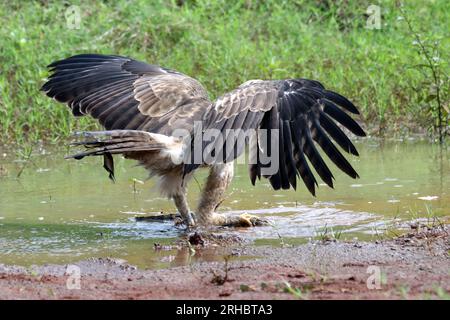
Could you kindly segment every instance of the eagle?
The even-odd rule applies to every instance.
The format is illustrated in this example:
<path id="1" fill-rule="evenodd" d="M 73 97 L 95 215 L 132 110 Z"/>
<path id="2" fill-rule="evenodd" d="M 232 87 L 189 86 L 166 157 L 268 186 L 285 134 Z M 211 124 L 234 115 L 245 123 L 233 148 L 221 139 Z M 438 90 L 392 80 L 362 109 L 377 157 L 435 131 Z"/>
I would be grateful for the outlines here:
<path id="1" fill-rule="evenodd" d="M 151 177 L 157 177 L 160 192 L 173 201 L 186 227 L 218 225 L 223 226 L 257 226 L 265 221 L 259 217 L 250 215 L 232 216 L 216 212 L 233 177 L 233 162 L 247 150 L 252 151 L 249 174 L 252 185 L 262 177 L 268 180 L 274 190 L 296 188 L 300 178 L 313 197 L 318 183 L 312 169 L 328 186 L 333 187 L 333 175 L 321 154 L 325 154 L 338 168 L 354 179 L 358 178 L 358 174 L 337 147 L 350 154 L 358 156 L 358 152 L 344 130 L 348 130 L 357 136 L 365 136 L 365 132 L 349 114 L 359 115 L 359 111 L 349 99 L 324 87 L 320 82 L 301 78 L 278 80 L 250 80 L 212 102 L 206 90 L 199 81 L 180 72 L 167 68 L 116 55 L 80 54 L 48 64 L 50 75 L 41 89 L 48 96 L 69 106 L 73 115 L 77 117 L 88 115 L 98 120 L 105 130 L 79 133 L 86 139 L 73 143 L 86 147 L 83 151 L 68 157 L 78 159 L 88 156 L 104 156 L 104 169 L 109 172 L 110 179 L 114 179 L 114 165 L 112 155 L 121 154 L 125 157 L 136 160 L 149 172 Z M 187 183 L 197 168 L 208 167 L 209 172 L 195 213 L 191 211 L 187 201 Z M 221 134 L 223 139 L 205 139 L 205 134 L 210 131 Z M 234 139 L 227 139 L 232 130 L 239 132 Z M 247 131 L 255 134 L 246 135 Z"/>

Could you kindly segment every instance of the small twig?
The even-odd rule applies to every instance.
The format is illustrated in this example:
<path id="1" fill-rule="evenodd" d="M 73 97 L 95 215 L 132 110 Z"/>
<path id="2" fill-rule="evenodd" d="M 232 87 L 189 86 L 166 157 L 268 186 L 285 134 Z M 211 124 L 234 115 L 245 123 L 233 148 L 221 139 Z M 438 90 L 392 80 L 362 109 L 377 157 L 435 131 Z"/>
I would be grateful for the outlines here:
<path id="1" fill-rule="evenodd" d="M 442 122 L 443 122 L 442 117 L 442 107 L 440 85 L 440 69 L 436 67 L 435 62 L 434 64 L 433 59 L 430 55 L 429 51 L 423 42 L 419 34 L 415 31 L 411 21 L 405 11 L 402 7 L 402 4 L 398 5 L 398 6 L 401 13 L 407 25 L 410 32 L 414 37 L 418 45 L 428 64 L 429 69 L 431 70 L 436 92 L 436 99 L 438 115 L 438 127 L 439 141 L 441 145 L 443 143 Z"/>
<path id="2" fill-rule="evenodd" d="M 31 146 L 27 155 L 24 160 L 24 164 L 23 165 L 19 171 L 16 177 L 17 179 L 20 178 L 20 177 L 28 163 L 33 161 L 30 160 L 33 151 L 33 147 Z"/>

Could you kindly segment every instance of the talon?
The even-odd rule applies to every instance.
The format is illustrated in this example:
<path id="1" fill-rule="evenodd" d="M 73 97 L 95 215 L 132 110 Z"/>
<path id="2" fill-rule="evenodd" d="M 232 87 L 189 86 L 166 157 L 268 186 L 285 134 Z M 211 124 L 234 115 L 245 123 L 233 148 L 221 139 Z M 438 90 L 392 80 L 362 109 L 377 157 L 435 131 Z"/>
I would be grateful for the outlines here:
<path id="1" fill-rule="evenodd" d="M 268 225 L 268 221 L 258 216 L 245 213 L 239 216 L 239 220 L 235 226 L 240 227 L 250 227 Z"/>
<path id="2" fill-rule="evenodd" d="M 187 227 L 188 228 L 192 227 L 196 225 L 195 214 L 193 212 L 189 212 L 186 216 L 185 219 L 185 223 Z"/>
<path id="3" fill-rule="evenodd" d="M 196 214 L 194 212 L 190 212 L 190 217 L 191 215 L 192 221 L 195 223 L 193 224 L 197 224 L 198 221 L 197 220 Z"/>
<path id="4" fill-rule="evenodd" d="M 180 217 L 176 217 L 175 219 L 174 217 L 174 225 L 177 227 L 185 224 L 184 220 Z"/>

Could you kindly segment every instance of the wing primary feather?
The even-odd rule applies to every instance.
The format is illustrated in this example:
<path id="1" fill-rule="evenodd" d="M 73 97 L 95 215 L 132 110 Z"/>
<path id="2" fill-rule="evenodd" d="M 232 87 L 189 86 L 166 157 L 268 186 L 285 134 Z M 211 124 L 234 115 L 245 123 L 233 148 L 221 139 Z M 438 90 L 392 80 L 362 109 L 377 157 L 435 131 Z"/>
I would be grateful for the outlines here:
<path id="1" fill-rule="evenodd" d="M 309 127 L 307 126 L 307 122 L 301 118 L 300 122 L 302 130 L 303 142 L 303 151 L 307 156 L 314 168 L 321 178 L 329 187 L 333 188 L 333 175 L 319 153 L 317 149 L 314 144 Z"/>
<path id="2" fill-rule="evenodd" d="M 283 120 L 283 133 L 284 137 L 283 139 L 284 143 L 285 163 L 286 163 L 288 179 L 293 189 L 296 190 L 297 186 L 297 172 L 293 155 L 292 143 L 292 139 L 289 122 L 288 120 Z"/>
<path id="3" fill-rule="evenodd" d="M 307 188 L 314 197 L 315 195 L 315 188 L 318 184 L 308 164 L 304 155 L 301 147 L 303 138 L 302 135 L 302 129 L 298 126 L 298 122 L 291 122 L 290 127 L 291 125 L 291 133 L 293 134 L 294 148 L 294 157 L 296 161 L 296 168 L 302 179 Z"/>
<path id="4" fill-rule="evenodd" d="M 353 105 L 353 103 L 343 96 L 335 92 L 328 90 L 324 90 L 324 96 L 328 99 L 334 102 L 350 112 L 355 114 L 359 114 L 359 112 L 357 108 Z"/>
<path id="5" fill-rule="evenodd" d="M 251 160 L 255 161 L 249 165 L 249 173 L 251 182 L 253 186 L 255 186 L 256 180 L 256 178 L 260 179 L 261 175 L 260 169 L 259 152 L 260 152 L 258 138 L 256 137 L 254 144 L 255 145 L 251 144 L 249 146 L 249 152 L 251 156 Z M 255 158 L 252 157 L 254 156 Z"/>
<path id="6" fill-rule="evenodd" d="M 288 173 L 286 157 L 287 157 L 285 153 L 285 144 L 290 143 L 287 141 L 285 141 L 284 131 L 284 127 L 281 119 L 278 121 L 280 122 L 279 127 L 279 141 L 278 145 L 279 151 L 279 169 L 281 181 L 281 185 L 282 189 L 289 189 L 290 185 L 288 177 Z"/>
<path id="7" fill-rule="evenodd" d="M 276 108 L 272 108 L 267 114 L 267 124 L 264 124 L 263 129 L 267 129 L 267 145 L 265 149 L 268 155 L 273 156 L 273 149 L 277 147 L 272 145 L 272 136 L 275 131 L 271 129 L 279 129 L 279 116 L 278 112 Z M 277 172 L 269 177 L 269 181 L 274 189 L 274 190 L 278 190 L 282 187 L 281 178 L 279 167 Z"/>
<path id="8" fill-rule="evenodd" d="M 340 152 L 328 138 L 324 132 L 320 125 L 315 118 L 311 126 L 311 130 L 313 139 L 320 145 L 323 150 L 327 155 L 336 165 L 340 169 L 348 175 L 353 178 L 360 178 L 356 172 L 350 164 Z"/>
<path id="9" fill-rule="evenodd" d="M 366 136 L 366 134 L 356 121 L 343 111 L 336 106 L 333 102 L 323 99 L 322 102 L 324 105 L 323 111 L 340 123 L 346 128 L 356 135 L 359 136 Z"/>
<path id="10" fill-rule="evenodd" d="M 358 152 L 352 142 L 338 126 L 323 112 L 320 112 L 320 124 L 328 133 L 339 145 L 343 150 L 354 155 L 359 156 Z"/>

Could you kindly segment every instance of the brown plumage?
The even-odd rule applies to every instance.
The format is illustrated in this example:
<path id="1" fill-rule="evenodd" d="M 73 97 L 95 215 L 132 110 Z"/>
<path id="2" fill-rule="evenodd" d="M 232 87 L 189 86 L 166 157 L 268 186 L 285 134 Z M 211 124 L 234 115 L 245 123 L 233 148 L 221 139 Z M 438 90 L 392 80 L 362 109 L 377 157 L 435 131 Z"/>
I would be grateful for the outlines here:
<path id="1" fill-rule="evenodd" d="M 365 136 L 364 130 L 347 113 L 359 114 L 357 108 L 346 98 L 334 92 L 327 90 L 317 81 L 302 79 L 270 80 L 250 80 L 213 102 L 208 99 L 207 92 L 197 80 L 176 71 L 124 57 L 89 54 L 83 54 L 49 64 L 52 74 L 42 88 L 48 96 L 68 104 L 75 116 L 90 115 L 99 121 L 108 131 L 83 133 L 91 139 L 77 143 L 86 146 L 87 150 L 71 157 L 79 159 L 85 156 L 101 155 L 105 157 L 104 165 L 113 179 L 114 169 L 111 155 L 120 153 L 139 162 L 160 179 L 161 191 L 174 200 L 187 225 L 198 223 L 229 224 L 233 219 L 224 217 L 214 212 L 232 178 L 233 172 L 232 163 L 244 150 L 250 139 L 238 139 L 248 130 L 267 131 L 271 135 L 277 134 L 277 143 L 262 143 L 258 134 L 250 149 L 255 151 L 256 159 L 250 166 L 250 176 L 252 184 L 262 176 L 268 179 L 275 190 L 297 188 L 297 175 L 301 178 L 310 192 L 314 195 L 317 182 L 306 159 L 325 183 L 333 188 L 333 175 L 317 150 L 317 144 L 339 168 L 353 178 L 359 177 L 356 172 L 334 144 L 330 137 L 346 152 L 357 155 L 357 150 L 341 128 L 345 127 L 357 136 Z M 188 144 L 177 136 L 173 136 L 175 130 L 184 129 L 192 138 L 208 129 L 213 129 L 223 134 L 224 140 L 204 141 L 201 145 L 203 150 L 224 150 L 230 129 L 243 129 L 231 143 L 233 153 L 225 152 L 222 158 L 212 162 L 191 163 L 194 143 Z M 202 166 L 210 167 L 210 174 L 195 219 L 190 212 L 186 199 L 185 180 L 190 178 L 194 170 Z M 261 162 L 261 155 L 277 151 L 279 165 L 277 171 L 269 175 L 261 173 L 267 164 Z M 203 131 L 195 132 L 195 122 L 203 124 Z"/>

